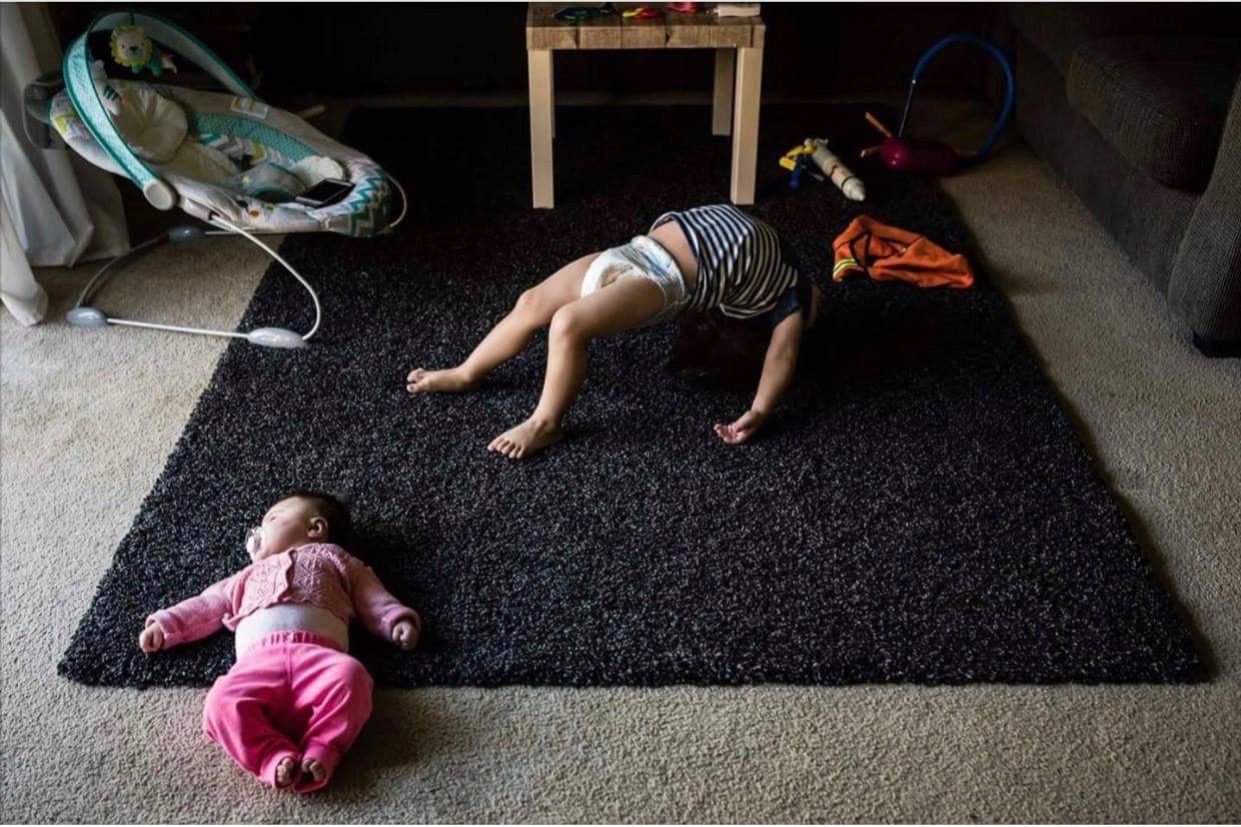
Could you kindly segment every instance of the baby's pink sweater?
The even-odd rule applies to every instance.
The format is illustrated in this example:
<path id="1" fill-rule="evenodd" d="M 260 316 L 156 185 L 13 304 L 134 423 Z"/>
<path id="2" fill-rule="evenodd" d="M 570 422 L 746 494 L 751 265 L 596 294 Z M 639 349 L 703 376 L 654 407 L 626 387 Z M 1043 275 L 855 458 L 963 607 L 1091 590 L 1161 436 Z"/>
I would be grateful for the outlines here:
<path id="1" fill-rule="evenodd" d="M 234 631 L 243 619 L 258 610 L 282 603 L 308 603 L 329 611 L 346 623 L 356 614 L 368 631 L 390 640 L 393 626 L 404 618 L 416 618 L 415 612 L 397 601 L 383 586 L 372 569 L 334 544 L 308 544 L 281 554 L 268 557 L 209 587 L 200 595 L 154 613 L 147 620 L 147 625 L 158 624 L 169 647 L 207 637 L 224 627 Z"/>

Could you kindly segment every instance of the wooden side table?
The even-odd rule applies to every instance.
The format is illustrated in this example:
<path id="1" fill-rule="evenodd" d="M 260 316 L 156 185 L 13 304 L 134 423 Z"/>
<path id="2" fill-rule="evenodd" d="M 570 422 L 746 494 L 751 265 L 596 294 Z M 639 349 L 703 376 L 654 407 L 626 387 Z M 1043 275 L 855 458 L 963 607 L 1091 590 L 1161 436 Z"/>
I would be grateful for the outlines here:
<path id="1" fill-rule="evenodd" d="M 712 124 L 714 135 L 733 135 L 730 198 L 735 204 L 752 205 L 754 198 L 761 79 L 765 26 L 760 17 L 721 18 L 709 13 L 682 14 L 662 9 L 662 16 L 648 19 L 624 18 L 620 11 L 638 4 L 617 4 L 618 12 L 578 22 L 556 20 L 555 12 L 571 3 L 529 3 L 526 29 L 529 73 L 533 207 L 551 209 L 554 205 L 553 142 L 555 128 L 554 109 L 553 51 L 560 50 L 701 48 L 716 50 Z"/>

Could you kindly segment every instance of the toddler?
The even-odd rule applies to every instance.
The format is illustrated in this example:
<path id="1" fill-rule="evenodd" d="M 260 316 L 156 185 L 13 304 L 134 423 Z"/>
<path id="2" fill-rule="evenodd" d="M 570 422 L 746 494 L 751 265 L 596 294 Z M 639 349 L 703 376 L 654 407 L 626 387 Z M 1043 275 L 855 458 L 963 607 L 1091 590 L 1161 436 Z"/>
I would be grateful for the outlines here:
<path id="1" fill-rule="evenodd" d="M 587 346 L 589 340 L 672 319 L 685 311 L 719 314 L 768 326 L 771 331 L 758 388 L 749 410 L 732 422 L 715 424 L 715 433 L 728 444 L 744 443 L 762 426 L 792 380 L 803 332 L 813 324 L 821 297 L 817 288 L 787 262 L 775 230 L 731 205 L 714 205 L 660 215 L 648 232 L 620 247 L 582 257 L 520 295 L 516 305 L 459 366 L 441 370 L 414 369 L 406 378 L 409 393 L 465 391 L 475 385 L 498 365 L 522 351 L 538 328 L 550 324 L 546 376 L 539 404 L 529 418 L 495 438 L 487 447 L 511 459 L 525 458 L 561 440 L 561 421 L 583 385 Z"/>
<path id="2" fill-rule="evenodd" d="M 421 618 L 386 591 L 372 570 L 338 545 L 349 540 L 350 516 L 347 507 L 331 495 L 308 491 L 294 493 L 273 504 L 246 541 L 253 564 L 206 589 L 201 595 L 150 615 L 138 643 L 147 654 L 212 635 L 223 626 L 235 632 L 237 661 L 230 671 L 216 681 L 205 700 L 204 729 L 241 767 L 273 787 L 307 792 L 323 787 L 371 714 L 372 679 L 360 662 L 348 655 L 348 623 L 355 613 L 368 630 L 407 650 L 416 647 L 421 631 Z"/>

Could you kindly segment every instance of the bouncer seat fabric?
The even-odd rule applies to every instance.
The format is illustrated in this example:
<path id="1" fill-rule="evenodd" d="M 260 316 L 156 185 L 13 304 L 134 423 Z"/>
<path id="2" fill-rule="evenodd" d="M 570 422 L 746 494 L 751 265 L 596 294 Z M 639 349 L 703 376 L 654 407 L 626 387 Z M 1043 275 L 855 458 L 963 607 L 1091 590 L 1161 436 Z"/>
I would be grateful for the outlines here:
<path id="1" fill-rule="evenodd" d="M 327 231 L 352 236 L 372 236 L 390 227 L 394 201 L 393 183 L 379 165 L 365 155 L 324 135 L 298 116 L 266 104 L 211 51 L 170 21 L 145 13 L 105 13 L 66 52 L 64 66 L 65 90 L 53 99 L 49 112 L 51 123 L 68 145 L 91 163 L 134 181 L 159 209 L 178 207 L 196 218 L 253 232 L 278 233 Z M 131 32 L 140 23 L 151 37 L 190 59 L 220 82 L 228 92 L 209 92 L 166 83 L 161 70 L 152 81 L 108 77 L 103 60 L 94 60 L 87 43 L 90 33 L 114 26 Z M 294 199 L 325 179 L 341 180 L 350 186 L 346 196 L 331 204 L 307 205 Z M 172 58 L 156 50 L 155 66 Z M 137 75 L 145 66 L 130 69 Z"/>

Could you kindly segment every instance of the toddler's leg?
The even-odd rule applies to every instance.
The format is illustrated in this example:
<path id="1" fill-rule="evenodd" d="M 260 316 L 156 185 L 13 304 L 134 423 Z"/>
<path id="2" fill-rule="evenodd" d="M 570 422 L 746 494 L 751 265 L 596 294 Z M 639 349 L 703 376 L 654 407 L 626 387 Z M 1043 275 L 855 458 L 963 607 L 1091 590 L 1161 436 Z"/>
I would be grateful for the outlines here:
<path id="1" fill-rule="evenodd" d="M 438 370 L 415 369 L 407 376 L 407 390 L 411 393 L 462 391 L 470 388 L 500 364 L 523 350 L 536 330 L 547 325 L 558 309 L 579 298 L 584 274 L 598 253 L 593 253 L 568 264 L 536 286 L 522 293 L 513 309 L 500 323 L 496 325 L 463 363 L 453 368 Z"/>
<path id="2" fill-rule="evenodd" d="M 504 433 L 490 443 L 489 449 L 513 459 L 520 459 L 554 443 L 561 438 L 561 421 L 581 388 L 586 369 L 586 346 L 591 339 L 607 336 L 635 328 L 648 321 L 664 308 L 663 292 L 654 282 L 641 278 L 623 279 L 561 308 L 553 315 L 549 335 L 549 354 L 544 388 L 536 410 L 528 420 Z"/>
<path id="3" fill-rule="evenodd" d="M 361 663 L 349 655 L 321 646 L 302 646 L 295 652 L 292 671 L 293 706 L 307 721 L 301 745 L 303 775 L 294 788 L 303 793 L 319 789 L 327 783 L 343 754 L 354 742 L 372 712 L 373 680 Z"/>
<path id="4" fill-rule="evenodd" d="M 287 705 L 289 692 L 283 667 L 272 648 L 249 653 L 226 674 L 217 680 L 208 694 L 205 704 L 203 721 L 206 734 L 215 741 L 244 769 L 274 788 L 288 787 L 295 779 L 300 748 L 273 724 L 273 710 Z"/>

